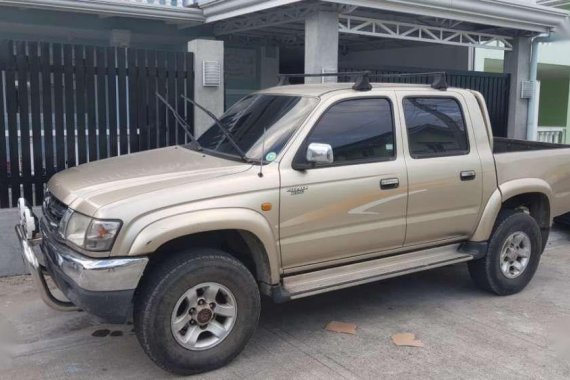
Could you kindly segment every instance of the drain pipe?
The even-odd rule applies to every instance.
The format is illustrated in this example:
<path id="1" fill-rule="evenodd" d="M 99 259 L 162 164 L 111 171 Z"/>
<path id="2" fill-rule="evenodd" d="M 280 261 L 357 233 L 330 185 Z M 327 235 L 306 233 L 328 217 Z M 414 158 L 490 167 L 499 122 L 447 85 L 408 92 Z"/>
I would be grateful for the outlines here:
<path id="1" fill-rule="evenodd" d="M 536 141 L 538 136 L 538 124 L 539 102 L 540 104 L 539 94 L 540 94 L 537 81 L 538 73 L 538 59 L 540 43 L 551 41 L 551 34 L 544 34 L 533 38 L 532 47 L 530 69 L 530 80 L 534 85 L 534 89 L 531 99 L 530 97 L 527 118 L 527 140 Z"/>

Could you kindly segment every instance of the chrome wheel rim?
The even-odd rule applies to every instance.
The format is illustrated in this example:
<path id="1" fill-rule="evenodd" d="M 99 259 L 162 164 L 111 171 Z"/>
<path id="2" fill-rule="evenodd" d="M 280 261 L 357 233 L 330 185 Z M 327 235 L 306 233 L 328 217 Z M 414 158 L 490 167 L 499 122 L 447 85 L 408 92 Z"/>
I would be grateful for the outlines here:
<path id="1" fill-rule="evenodd" d="M 501 251 L 500 260 L 500 268 L 503 275 L 509 279 L 513 279 L 519 277 L 526 269 L 530 260 L 531 252 L 531 241 L 527 234 L 519 231 L 512 234 L 506 239 Z"/>
<path id="2" fill-rule="evenodd" d="M 229 335 L 233 328 L 237 317 L 237 304 L 234 296 L 228 288 L 218 283 L 209 282 L 197 285 L 185 292 L 178 300 L 172 312 L 171 323 L 171 330 L 174 337 L 181 346 L 190 350 L 204 350 L 209 349 L 219 344 Z"/>

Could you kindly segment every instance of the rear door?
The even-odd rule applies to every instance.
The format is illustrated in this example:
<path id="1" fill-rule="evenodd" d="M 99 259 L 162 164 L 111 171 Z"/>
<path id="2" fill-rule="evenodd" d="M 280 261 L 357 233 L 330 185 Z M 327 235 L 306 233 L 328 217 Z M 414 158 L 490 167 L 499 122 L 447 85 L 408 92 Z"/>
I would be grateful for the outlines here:
<path id="1" fill-rule="evenodd" d="M 430 243 L 461 240 L 470 236 L 477 226 L 482 200 L 483 184 L 481 163 L 466 105 L 461 95 L 452 91 L 434 95 L 433 91 L 423 94 L 416 92 L 398 91 L 398 101 L 404 137 L 404 149 L 408 175 L 409 187 L 407 221 L 406 246 Z"/>
<path id="2" fill-rule="evenodd" d="M 395 127 L 394 104 L 395 98 L 393 92 L 383 95 L 334 100 L 323 106 L 324 112 L 315 116 L 307 136 L 292 150 L 290 159 L 284 159 L 280 167 L 281 176 L 280 241 L 283 265 L 286 271 L 301 267 L 330 265 L 336 261 L 352 260 L 365 254 L 380 255 L 382 251 L 402 247 L 405 233 L 405 216 L 407 197 L 407 181 L 403 153 L 399 151 L 401 142 L 400 131 Z M 309 143 L 320 143 L 332 145 L 335 162 L 304 170 L 292 169 L 291 161 L 304 158 Z"/>

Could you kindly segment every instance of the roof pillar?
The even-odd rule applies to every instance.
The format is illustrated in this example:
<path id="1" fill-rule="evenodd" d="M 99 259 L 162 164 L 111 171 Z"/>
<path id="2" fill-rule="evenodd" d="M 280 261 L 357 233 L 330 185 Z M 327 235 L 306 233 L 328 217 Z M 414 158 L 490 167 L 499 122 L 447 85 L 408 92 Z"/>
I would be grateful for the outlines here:
<path id="1" fill-rule="evenodd" d="M 305 22 L 305 73 L 318 74 L 325 72 L 338 72 L 338 54 L 339 38 L 338 13 L 327 11 L 318 11 L 306 17 Z M 305 78 L 306 83 L 321 83 L 323 78 Z M 335 77 L 328 77 L 327 81 L 336 81 Z"/>

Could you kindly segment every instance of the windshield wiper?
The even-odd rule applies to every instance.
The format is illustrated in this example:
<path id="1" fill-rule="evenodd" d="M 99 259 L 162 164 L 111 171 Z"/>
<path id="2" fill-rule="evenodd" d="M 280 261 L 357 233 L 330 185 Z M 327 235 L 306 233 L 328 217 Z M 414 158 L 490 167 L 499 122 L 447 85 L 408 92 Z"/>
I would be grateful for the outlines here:
<path id="1" fill-rule="evenodd" d="M 194 150 L 195 148 L 198 152 L 202 150 L 202 148 L 197 140 L 194 136 L 190 131 L 191 127 L 188 124 L 178 113 L 157 91 L 155 94 L 157 98 L 161 100 L 172 113 L 175 119 L 180 125 L 184 130 L 191 140 L 192 141 L 191 146 Z"/>
<path id="2" fill-rule="evenodd" d="M 226 128 L 222 124 L 220 120 L 212 113 L 204 107 L 199 104 L 193 100 L 181 94 L 180 96 L 186 101 L 192 104 L 200 109 L 204 112 L 211 118 L 213 119 L 215 123 L 220 129 L 224 135 L 238 153 L 242 160 L 246 162 L 250 161 L 246 156 L 245 152 L 241 149 Z"/>

